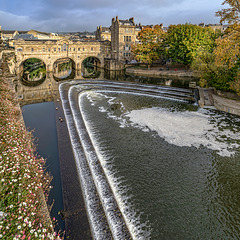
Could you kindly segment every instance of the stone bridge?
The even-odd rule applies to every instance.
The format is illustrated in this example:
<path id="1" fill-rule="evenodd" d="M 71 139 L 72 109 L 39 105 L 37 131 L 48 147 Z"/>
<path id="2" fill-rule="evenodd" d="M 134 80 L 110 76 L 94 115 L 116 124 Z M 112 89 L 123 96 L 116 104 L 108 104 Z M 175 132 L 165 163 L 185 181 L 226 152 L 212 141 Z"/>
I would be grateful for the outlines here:
<path id="1" fill-rule="evenodd" d="M 81 71 L 82 62 L 89 57 L 95 57 L 98 61 L 98 67 L 104 67 L 104 60 L 111 57 L 111 47 L 110 42 L 106 41 L 97 41 L 93 40 L 85 41 L 80 41 L 63 39 L 61 40 L 19 40 L 14 42 L 15 51 L 16 59 L 15 71 L 18 76 L 22 74 L 23 70 L 23 62 L 28 59 L 33 58 L 37 58 L 41 60 L 45 63 L 47 72 L 55 72 L 55 63 L 62 59 L 71 59 L 73 63 L 73 68 L 78 71 Z"/>
<path id="2" fill-rule="evenodd" d="M 109 41 L 72 41 L 65 39 L 61 40 L 19 40 L 14 42 L 16 60 L 14 60 L 14 66 L 12 66 L 12 73 L 16 74 L 16 78 L 14 81 L 15 88 L 17 92 L 18 97 L 22 104 L 35 103 L 33 102 L 52 101 L 58 94 L 58 88 L 59 82 L 54 80 L 54 74 L 58 68 L 58 64 L 67 59 L 72 60 L 72 66 L 76 75 L 71 78 L 76 79 L 82 79 L 82 62 L 89 57 L 95 57 L 97 66 L 103 68 L 106 60 L 111 58 L 111 46 Z M 31 58 L 37 58 L 43 61 L 46 66 L 46 79 L 38 86 L 33 87 L 22 84 L 23 66 L 24 61 Z M 103 78 L 103 75 L 98 77 Z"/>

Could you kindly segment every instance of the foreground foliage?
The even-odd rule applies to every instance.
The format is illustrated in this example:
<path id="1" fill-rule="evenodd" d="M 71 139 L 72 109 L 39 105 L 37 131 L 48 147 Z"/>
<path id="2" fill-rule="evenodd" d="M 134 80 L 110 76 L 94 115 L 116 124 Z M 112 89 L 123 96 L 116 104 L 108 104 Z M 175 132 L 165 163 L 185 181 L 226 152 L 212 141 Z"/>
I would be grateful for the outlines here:
<path id="1" fill-rule="evenodd" d="M 32 138 L 31 134 L 27 132 L 23 123 L 20 118 L 20 112 L 13 93 L 4 81 L 0 79 L 0 239 L 61 239 L 60 235 L 54 232 L 51 220 L 48 216 L 48 211 L 45 205 L 45 200 L 48 195 L 50 180 L 50 176 L 44 172 L 44 159 L 35 156 L 33 151 L 34 147 L 32 143 Z"/>

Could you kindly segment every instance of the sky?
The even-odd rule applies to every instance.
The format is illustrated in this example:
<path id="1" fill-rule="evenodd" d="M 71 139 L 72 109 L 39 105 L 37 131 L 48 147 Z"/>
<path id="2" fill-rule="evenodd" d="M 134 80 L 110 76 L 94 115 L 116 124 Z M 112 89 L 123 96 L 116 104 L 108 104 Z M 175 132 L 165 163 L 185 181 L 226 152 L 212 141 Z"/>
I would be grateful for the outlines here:
<path id="1" fill-rule="evenodd" d="M 222 4 L 223 0 L 0 0 L 0 24 L 4 30 L 28 30 L 32 29 L 47 32 L 70 32 L 95 31 L 97 27 L 101 25 L 105 27 L 109 27 L 113 18 L 117 16 L 123 20 L 133 17 L 136 24 L 140 23 L 143 25 L 158 24 L 162 23 L 165 27 L 171 24 L 182 24 L 187 23 L 198 24 L 203 22 L 206 24 L 213 23 L 211 24 L 219 23 L 219 18 L 215 17 L 215 12 L 223 8 Z"/>

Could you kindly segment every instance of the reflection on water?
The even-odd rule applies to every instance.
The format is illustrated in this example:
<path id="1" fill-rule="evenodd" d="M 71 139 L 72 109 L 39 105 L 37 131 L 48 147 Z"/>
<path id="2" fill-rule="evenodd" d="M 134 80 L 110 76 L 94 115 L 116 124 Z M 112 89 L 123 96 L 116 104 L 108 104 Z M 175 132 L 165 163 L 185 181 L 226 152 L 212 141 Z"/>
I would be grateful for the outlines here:
<path id="1" fill-rule="evenodd" d="M 240 190 L 240 160 L 239 141 L 240 120 L 236 117 L 213 110 L 200 110 L 195 106 L 168 100 L 151 97 L 145 97 L 136 95 L 110 92 L 103 92 L 99 93 L 92 91 L 87 94 L 83 94 L 80 99 L 80 108 L 92 140 L 98 153 L 107 176 L 129 225 L 136 239 L 238 239 L 240 232 L 240 200 L 239 196 Z M 185 132 L 183 128 L 187 128 Z"/>
<path id="2" fill-rule="evenodd" d="M 55 116 L 55 108 L 53 102 L 49 102 L 45 103 L 41 103 L 28 105 L 22 107 L 23 116 L 25 124 L 28 130 L 33 130 L 33 135 L 35 139 L 36 149 L 37 154 L 46 159 L 46 164 L 47 170 L 53 178 L 51 184 L 54 188 L 50 191 L 48 204 L 51 205 L 53 204 L 51 212 L 51 217 L 55 217 L 58 222 L 59 227 L 56 225 L 56 230 L 62 229 L 63 231 L 65 228 L 64 223 L 58 212 L 64 209 L 63 208 L 61 182 L 60 169 L 58 151 L 58 146 L 56 129 Z"/>

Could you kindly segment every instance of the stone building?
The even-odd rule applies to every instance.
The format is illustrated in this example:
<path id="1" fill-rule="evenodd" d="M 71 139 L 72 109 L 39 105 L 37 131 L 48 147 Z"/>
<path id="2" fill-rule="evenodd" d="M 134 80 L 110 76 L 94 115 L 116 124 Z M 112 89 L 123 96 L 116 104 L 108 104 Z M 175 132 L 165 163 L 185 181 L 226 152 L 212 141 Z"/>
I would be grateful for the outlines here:
<path id="1" fill-rule="evenodd" d="M 102 27 L 101 24 L 98 28 L 97 26 L 96 36 L 96 40 L 104 41 L 107 40 L 111 41 L 111 31 L 109 27 Z"/>
<path id="2" fill-rule="evenodd" d="M 34 30 L 31 30 L 27 32 L 27 34 L 31 34 L 36 38 L 40 40 L 45 40 L 49 39 L 50 41 L 50 39 L 59 40 L 63 38 L 61 37 L 57 34 L 56 33 L 52 33 L 42 32 Z"/>
<path id="3" fill-rule="evenodd" d="M 224 32 L 228 27 L 228 25 L 218 24 L 208 24 L 200 23 L 199 26 L 202 27 L 211 27 L 214 31 L 219 30 L 222 32 Z"/>
<path id="4" fill-rule="evenodd" d="M 18 34 L 18 31 L 14 30 L 0 30 L 0 36 L 1 36 L 0 38 L 3 40 L 9 40 L 13 39 L 14 36 Z"/>
<path id="5" fill-rule="evenodd" d="M 111 37 L 112 57 L 113 59 L 122 62 L 130 61 L 133 60 L 133 55 L 131 51 L 131 45 L 138 42 L 137 38 L 138 34 L 141 30 L 141 25 L 136 25 L 134 21 L 134 17 L 126 20 L 119 20 L 117 15 L 116 18 L 112 18 L 112 24 L 110 28 L 111 30 Z"/>

